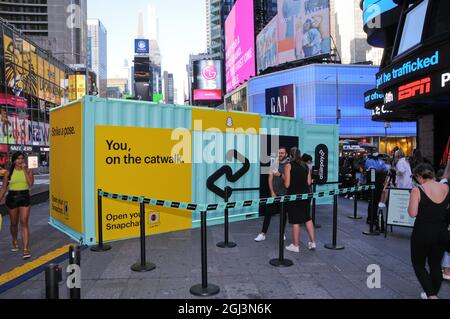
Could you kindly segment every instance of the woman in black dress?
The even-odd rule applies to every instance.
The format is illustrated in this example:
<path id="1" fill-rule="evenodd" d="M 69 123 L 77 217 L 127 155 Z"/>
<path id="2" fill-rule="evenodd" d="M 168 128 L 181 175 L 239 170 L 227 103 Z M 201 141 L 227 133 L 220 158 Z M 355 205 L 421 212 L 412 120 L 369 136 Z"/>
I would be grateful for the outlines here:
<path id="1" fill-rule="evenodd" d="M 310 169 L 302 160 L 300 151 L 297 147 L 290 151 L 293 156 L 291 163 L 285 166 L 285 170 L 283 175 L 284 185 L 288 189 L 288 195 L 310 193 L 310 186 L 312 182 L 311 173 Z M 288 217 L 289 223 L 293 225 L 293 243 L 285 248 L 288 250 L 295 252 L 299 252 L 300 224 L 306 224 L 307 231 L 310 239 L 307 247 L 311 250 L 316 248 L 314 236 L 314 226 L 311 219 L 310 212 L 311 199 L 288 203 Z"/>
<path id="2" fill-rule="evenodd" d="M 414 170 L 414 177 L 420 185 L 412 190 L 410 200 L 408 211 L 409 215 L 416 218 L 411 238 L 411 259 L 415 273 L 424 291 L 420 294 L 423 299 L 436 299 L 441 286 L 442 281 L 441 262 L 447 245 L 449 241 L 447 216 L 450 200 L 450 194 L 448 185 L 438 183 L 434 179 L 434 171 L 432 165 L 421 163 Z M 430 270 L 429 273 L 425 266 L 427 262 Z"/>

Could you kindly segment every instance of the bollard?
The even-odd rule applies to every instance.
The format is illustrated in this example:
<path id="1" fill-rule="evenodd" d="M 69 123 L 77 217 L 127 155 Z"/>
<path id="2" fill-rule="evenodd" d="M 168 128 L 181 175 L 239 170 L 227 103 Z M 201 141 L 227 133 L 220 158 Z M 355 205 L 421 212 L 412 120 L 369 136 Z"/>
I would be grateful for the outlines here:
<path id="1" fill-rule="evenodd" d="M 374 231 L 373 228 L 374 221 L 373 221 L 375 206 L 375 201 L 374 203 L 375 195 L 375 190 L 374 188 L 372 189 L 371 190 L 370 209 L 370 211 L 369 209 L 370 214 L 369 218 L 370 222 L 369 232 L 363 232 L 364 235 L 372 236 L 376 236 L 380 235 L 380 232 L 378 231 Z"/>
<path id="2" fill-rule="evenodd" d="M 81 246 L 75 246 L 71 245 L 70 247 L 69 245 L 69 264 L 72 265 L 76 265 L 81 266 Z M 74 287 L 69 289 L 70 293 L 70 299 L 81 299 L 81 289 L 79 288 Z M 74 270 L 73 270 L 72 274 L 76 271 Z"/>
<path id="3" fill-rule="evenodd" d="M 357 192 L 355 190 L 354 197 L 354 212 L 353 216 L 348 216 L 348 218 L 356 220 L 362 219 L 362 216 L 358 216 L 357 214 L 358 206 Z"/>
<path id="4" fill-rule="evenodd" d="M 62 281 L 62 269 L 58 266 L 60 265 L 56 264 L 50 263 L 45 269 L 45 279 L 46 295 L 46 299 L 59 299 L 59 282 Z"/>
<path id="5" fill-rule="evenodd" d="M 99 244 L 94 246 L 90 248 L 91 251 L 96 252 L 102 252 L 107 251 L 111 249 L 110 245 L 103 244 L 103 235 L 102 214 L 102 196 L 100 196 L 100 193 L 101 189 L 99 189 L 98 192 L 98 222 L 97 220 L 98 228 L 98 232 Z"/>
<path id="6" fill-rule="evenodd" d="M 219 293 L 220 289 L 219 287 L 213 284 L 208 284 L 207 275 L 207 225 L 206 216 L 207 212 L 202 210 L 201 215 L 201 257 L 202 279 L 202 283 L 195 285 L 190 288 L 190 293 L 196 296 L 205 297 L 215 295 Z"/>
<path id="7" fill-rule="evenodd" d="M 315 228 L 318 229 L 322 227 L 320 224 L 316 224 L 316 198 L 313 198 L 312 203 L 311 210 L 312 208 L 312 221 Z M 313 182 L 313 193 L 316 193 L 316 184 L 317 183 Z"/>
<path id="8" fill-rule="evenodd" d="M 217 247 L 222 248 L 232 248 L 236 247 L 236 243 L 232 242 L 229 242 L 229 215 L 228 208 L 225 208 L 224 215 L 224 242 L 220 242 L 216 244 Z M 227 186 L 225 189 L 225 202 L 227 203 L 229 199 L 229 189 Z"/>
<path id="9" fill-rule="evenodd" d="M 285 228 L 284 230 L 285 216 L 284 203 L 282 202 L 279 204 L 281 205 L 280 218 L 280 223 L 279 244 L 279 257 L 274 259 L 271 259 L 269 263 L 273 266 L 278 267 L 289 267 L 293 265 L 292 261 L 284 258 L 284 236 Z"/>
<path id="10" fill-rule="evenodd" d="M 131 266 L 131 270 L 137 272 L 145 272 L 153 270 L 156 268 L 156 265 L 152 263 L 147 263 L 146 259 L 145 236 L 146 236 L 145 231 L 145 203 L 141 199 L 140 206 L 140 247 L 141 255 L 140 262 L 136 263 Z"/>
<path id="11" fill-rule="evenodd" d="M 338 247 L 337 242 L 337 213 L 338 199 L 338 195 L 334 195 L 333 200 L 333 227 L 332 242 L 333 243 L 324 245 L 325 248 L 335 250 L 340 250 L 344 249 L 344 246 L 339 245 Z"/>

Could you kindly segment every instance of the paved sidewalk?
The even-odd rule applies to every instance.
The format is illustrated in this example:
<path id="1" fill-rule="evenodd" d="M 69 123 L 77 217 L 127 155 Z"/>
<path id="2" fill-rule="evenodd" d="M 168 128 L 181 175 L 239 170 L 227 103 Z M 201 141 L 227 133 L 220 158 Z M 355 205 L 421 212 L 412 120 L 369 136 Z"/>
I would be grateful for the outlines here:
<path id="1" fill-rule="evenodd" d="M 278 237 L 279 215 L 273 218 L 266 241 L 257 243 L 253 240 L 260 230 L 263 218 L 230 224 L 230 239 L 239 245 L 234 249 L 219 249 L 214 245 L 223 239 L 223 226 L 212 226 L 208 228 L 208 281 L 221 287 L 220 293 L 212 298 L 246 299 L 250 298 L 291 299 L 295 298 L 356 299 L 418 299 L 421 289 L 411 267 L 409 245 L 410 229 L 396 228 L 386 239 L 382 236 L 373 237 L 361 234 L 368 229 L 365 219 L 355 221 L 347 218 L 353 211 L 353 201 L 339 198 L 338 244 L 345 245 L 345 250 L 335 251 L 325 249 L 323 244 L 331 242 L 332 228 L 332 206 L 318 206 L 317 220 L 323 227 L 317 230 L 317 250 L 313 252 L 304 247 L 307 240 L 305 228 L 301 230 L 302 245 L 299 255 L 285 250 L 285 256 L 294 262 L 294 266 L 287 268 L 277 268 L 270 265 L 269 260 L 278 256 Z M 135 239 L 112 243 L 112 250 L 102 253 L 94 253 L 87 249 L 82 252 L 82 298 L 112 299 L 117 298 L 164 298 L 187 299 L 194 298 L 189 291 L 190 287 L 201 282 L 200 257 L 200 231 L 196 229 L 147 237 L 147 259 L 158 266 L 155 270 L 145 273 L 133 273 L 129 267 L 139 259 L 139 240 Z M 1 294 L 0 298 L 44 298 L 45 290 L 44 275 L 40 274 L 28 281 Z M 61 246 L 71 241 L 43 222 L 47 221 L 43 218 L 32 221 L 34 243 L 39 242 L 39 238 L 47 238 L 47 248 Z M 378 264 L 381 268 L 381 289 L 368 289 L 366 282 L 369 275 L 366 271 L 369 264 Z M 6 232 L 0 234 L 1 259 L 12 265 L 10 252 L 3 253 L 7 247 Z M 450 298 L 450 284 L 443 281 L 440 298 Z M 60 283 L 60 298 L 68 298 L 68 290 L 64 283 Z M 360 215 L 366 216 L 367 203 L 360 203 Z M 291 227 L 287 227 L 288 245 L 291 237 Z M 42 206 L 34 209 L 35 213 L 46 210 Z M 1 262 L 0 273 L 8 268 Z M 37 252 L 40 248 L 35 246 L 32 251 Z M 67 261 L 60 266 L 67 267 Z"/>

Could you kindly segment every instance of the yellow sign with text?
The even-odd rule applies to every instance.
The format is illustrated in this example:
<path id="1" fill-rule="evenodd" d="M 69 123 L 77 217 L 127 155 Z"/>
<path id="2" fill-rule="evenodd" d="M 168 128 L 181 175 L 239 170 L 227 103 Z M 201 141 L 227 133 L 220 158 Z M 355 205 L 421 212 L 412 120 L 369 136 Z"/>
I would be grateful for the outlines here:
<path id="1" fill-rule="evenodd" d="M 83 233 L 82 206 L 82 178 L 83 174 L 82 167 L 82 102 L 56 110 L 50 113 L 50 140 L 51 154 L 50 177 L 50 215 L 55 219 L 79 233 Z"/>
<path id="2" fill-rule="evenodd" d="M 97 126 L 95 139 L 96 143 L 95 165 L 96 189 L 102 189 L 108 192 L 124 195 L 141 196 L 158 199 L 186 202 L 191 201 L 192 168 L 190 151 L 186 155 L 173 153 L 180 141 L 172 138 L 172 129 L 125 127 Z M 112 199 L 102 198 L 103 236 L 105 241 L 123 239 L 140 236 L 140 204 Z M 192 228 L 192 212 L 170 208 L 146 205 L 146 234 L 153 234 Z M 186 135 L 190 134 L 189 130 L 185 130 Z"/>

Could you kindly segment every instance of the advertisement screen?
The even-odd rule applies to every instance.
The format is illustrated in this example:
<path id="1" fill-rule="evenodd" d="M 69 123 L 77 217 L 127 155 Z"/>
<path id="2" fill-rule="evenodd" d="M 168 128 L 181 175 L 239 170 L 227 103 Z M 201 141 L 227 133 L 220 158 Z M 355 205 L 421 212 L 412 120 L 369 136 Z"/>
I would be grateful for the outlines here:
<path id="1" fill-rule="evenodd" d="M 221 100 L 222 98 L 222 94 L 221 90 L 194 90 L 194 100 Z"/>
<path id="2" fill-rule="evenodd" d="M 148 39 L 135 39 L 135 53 L 138 54 L 149 54 L 149 47 L 150 47 Z"/>
<path id="3" fill-rule="evenodd" d="M 225 35 L 226 87 L 226 92 L 228 93 L 253 76 L 255 76 L 255 58 L 254 27 L 253 0 L 237 0 L 225 23 Z"/>
<path id="4" fill-rule="evenodd" d="M 269 23 L 258 35 L 256 44 L 257 48 L 257 70 L 260 71 L 267 69 L 269 67 L 277 65 L 277 55 L 278 51 L 277 30 L 277 17 L 274 17 Z"/>
<path id="5" fill-rule="evenodd" d="M 329 54 L 331 50 L 330 23 L 330 9 L 329 0 L 278 0 L 278 13 L 273 19 L 260 33 L 257 37 L 258 65 L 258 70 L 261 71 L 269 67 L 288 62 L 295 61 L 324 54 Z"/>
<path id="6" fill-rule="evenodd" d="M 221 73 L 221 64 L 220 60 L 203 60 L 199 61 L 194 61 L 194 100 L 222 100 L 221 81 L 222 78 Z"/>

